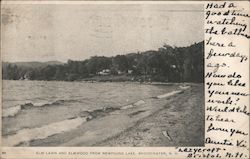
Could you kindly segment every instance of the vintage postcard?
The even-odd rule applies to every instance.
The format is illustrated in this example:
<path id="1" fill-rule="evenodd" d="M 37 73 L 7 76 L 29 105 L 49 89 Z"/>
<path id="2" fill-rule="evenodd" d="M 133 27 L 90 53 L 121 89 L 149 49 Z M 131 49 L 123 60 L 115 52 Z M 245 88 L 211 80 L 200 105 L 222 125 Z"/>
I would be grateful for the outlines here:
<path id="1" fill-rule="evenodd" d="M 249 1 L 100 1 L 1 1 L 1 116 L 1 158 L 8 159 L 42 159 L 52 158 L 56 159 L 109 158 L 146 158 L 150 159 L 173 158 L 249 158 L 249 14 Z"/>

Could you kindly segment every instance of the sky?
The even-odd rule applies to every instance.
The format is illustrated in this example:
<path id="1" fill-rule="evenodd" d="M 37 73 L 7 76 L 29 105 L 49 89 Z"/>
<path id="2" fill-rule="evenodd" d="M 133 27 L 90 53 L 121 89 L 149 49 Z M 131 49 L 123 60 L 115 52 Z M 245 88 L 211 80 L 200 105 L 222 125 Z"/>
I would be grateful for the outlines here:
<path id="1" fill-rule="evenodd" d="M 2 5 L 1 21 L 2 33 L 2 55 L 3 61 L 13 62 L 28 61 L 60 61 L 64 62 L 69 59 L 74 60 L 83 60 L 95 55 L 100 56 L 110 56 L 148 50 L 156 50 L 165 44 L 173 46 L 188 46 L 195 43 L 204 40 L 203 25 L 203 5 L 148 4 L 88 4 L 28 4 L 9 4 L 7 5 Z"/>

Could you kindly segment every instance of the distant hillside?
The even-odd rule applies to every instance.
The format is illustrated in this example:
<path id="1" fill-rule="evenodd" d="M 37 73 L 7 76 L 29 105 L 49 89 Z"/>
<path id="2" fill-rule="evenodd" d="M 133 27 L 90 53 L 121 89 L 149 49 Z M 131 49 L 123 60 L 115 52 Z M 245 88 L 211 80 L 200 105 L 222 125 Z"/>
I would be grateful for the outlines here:
<path id="1" fill-rule="evenodd" d="M 8 64 L 12 65 L 16 65 L 17 67 L 30 68 L 41 68 L 45 67 L 49 65 L 60 65 L 64 64 L 64 63 L 57 61 L 49 61 L 47 62 L 12 62 L 14 63 L 7 62 L 3 62 L 3 67 L 8 65 Z"/>
<path id="2" fill-rule="evenodd" d="M 204 82 L 204 42 L 200 42 L 186 47 L 173 47 L 168 45 L 164 45 L 157 50 L 150 50 L 142 52 L 130 53 L 123 55 L 117 55 L 112 57 L 98 56 L 94 56 L 88 59 L 79 61 L 68 60 L 68 62 L 64 64 L 58 61 L 42 62 L 29 62 L 7 63 L 3 63 L 3 79 L 7 79 L 16 80 L 20 79 L 37 80 L 52 80 L 69 81 L 91 79 L 97 79 L 104 76 L 110 76 L 111 82 L 117 76 L 125 78 L 120 80 L 142 81 L 179 82 Z"/>

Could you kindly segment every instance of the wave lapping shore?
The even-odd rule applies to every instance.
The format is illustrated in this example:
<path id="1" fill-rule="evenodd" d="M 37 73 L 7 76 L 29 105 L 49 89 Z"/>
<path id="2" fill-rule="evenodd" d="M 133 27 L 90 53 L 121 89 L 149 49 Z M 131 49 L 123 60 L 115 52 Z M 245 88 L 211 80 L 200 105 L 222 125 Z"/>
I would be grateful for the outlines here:
<path id="1" fill-rule="evenodd" d="M 157 96 L 153 96 L 149 98 L 138 100 L 133 103 L 119 107 L 103 107 L 102 109 L 98 109 L 90 111 L 82 111 L 75 116 L 62 121 L 52 123 L 38 127 L 30 128 L 26 128 L 14 131 L 14 132 L 4 135 L 3 143 L 8 143 L 7 146 L 30 146 L 28 145 L 37 146 L 41 146 L 47 143 L 46 139 L 47 140 L 51 140 L 54 136 L 73 133 L 75 131 L 79 131 L 83 128 L 86 123 L 97 122 L 97 120 L 103 118 L 107 118 L 114 115 L 120 115 L 118 116 L 128 115 L 130 119 L 124 121 L 126 126 L 119 128 L 115 128 L 118 130 L 116 135 L 124 131 L 130 127 L 134 123 L 132 122 L 137 122 L 148 116 L 159 109 L 161 109 L 165 104 L 164 99 L 167 99 L 181 93 L 186 90 L 190 88 L 190 86 L 180 86 L 179 88 L 168 93 L 162 94 Z M 28 103 L 24 105 L 18 107 L 22 108 L 17 111 L 38 107 L 37 108 L 59 105 L 63 102 L 68 102 L 63 100 L 58 100 L 54 102 L 50 102 L 43 104 L 36 104 Z M 76 143 L 73 141 L 67 141 L 69 142 L 59 144 L 56 146 L 62 145 L 73 146 L 79 144 L 78 142 Z M 103 138 L 99 140 L 105 140 L 105 136 Z"/>
<path id="2" fill-rule="evenodd" d="M 27 102 L 24 104 L 18 105 L 11 107 L 2 109 L 3 113 L 2 112 L 2 117 L 6 118 L 7 117 L 13 117 L 17 115 L 21 110 L 29 109 L 37 107 L 39 107 L 54 106 L 59 105 L 66 102 L 73 102 L 76 100 L 58 100 L 49 102 L 46 101 L 33 103 L 31 102 Z"/>

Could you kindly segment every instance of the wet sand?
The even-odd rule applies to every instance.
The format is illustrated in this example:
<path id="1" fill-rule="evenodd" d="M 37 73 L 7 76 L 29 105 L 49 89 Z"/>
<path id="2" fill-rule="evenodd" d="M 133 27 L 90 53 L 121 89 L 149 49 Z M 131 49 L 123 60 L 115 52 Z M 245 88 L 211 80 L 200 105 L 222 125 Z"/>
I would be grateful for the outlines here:
<path id="1" fill-rule="evenodd" d="M 48 138 L 40 140 L 34 140 L 30 142 L 25 146 L 141 146 L 139 147 L 148 146 L 202 146 L 204 139 L 204 107 L 203 86 L 199 84 L 193 84 L 191 87 L 176 94 L 170 97 L 158 99 L 154 98 L 147 99 L 136 106 L 125 108 L 127 109 L 111 110 L 112 109 L 91 113 L 94 118 L 90 118 L 88 122 L 85 123 L 73 130 L 55 135 L 49 136 Z"/>

